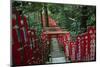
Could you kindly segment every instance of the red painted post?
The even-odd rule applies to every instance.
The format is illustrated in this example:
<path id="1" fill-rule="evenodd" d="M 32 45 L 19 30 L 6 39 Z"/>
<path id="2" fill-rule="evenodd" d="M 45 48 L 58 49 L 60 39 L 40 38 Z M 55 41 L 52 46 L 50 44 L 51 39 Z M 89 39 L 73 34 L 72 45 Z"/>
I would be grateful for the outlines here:
<path id="1" fill-rule="evenodd" d="M 94 31 L 96 31 L 94 26 L 90 26 L 89 28 L 88 26 L 87 32 L 88 30 L 88 34 L 89 40 L 88 39 L 90 46 L 90 60 L 96 60 L 96 50 L 95 52 L 96 47 L 95 42 L 96 44 L 95 40 L 96 42 L 96 32 Z"/>
<path id="2" fill-rule="evenodd" d="M 18 28 L 19 28 L 17 24 L 16 23 L 16 19 L 13 18 L 12 21 L 12 55 L 13 59 L 12 57 L 13 63 L 15 65 L 22 65 L 22 60 L 23 60 L 21 56 L 23 54 L 21 53 L 22 49 L 20 43 L 20 39 L 18 33 L 19 33 Z"/>
<path id="3" fill-rule="evenodd" d="M 81 42 L 80 44 L 81 40 L 81 36 L 79 34 L 77 37 L 77 61 L 81 61 Z"/>
<path id="4" fill-rule="evenodd" d="M 90 45 L 88 39 L 89 39 L 87 31 L 84 36 L 85 42 L 85 61 L 89 61 L 89 53 Z"/>

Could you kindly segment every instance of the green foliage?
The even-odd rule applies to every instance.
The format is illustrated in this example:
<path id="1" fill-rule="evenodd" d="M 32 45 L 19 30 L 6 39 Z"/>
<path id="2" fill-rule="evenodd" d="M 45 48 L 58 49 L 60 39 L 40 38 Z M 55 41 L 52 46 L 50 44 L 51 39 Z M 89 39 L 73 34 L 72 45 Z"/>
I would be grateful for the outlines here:
<path id="1" fill-rule="evenodd" d="M 56 22 L 57 20 L 57 25 L 62 28 L 66 29 L 68 32 L 69 30 L 72 35 L 78 35 L 80 32 L 80 27 L 82 16 L 83 14 L 81 13 L 85 11 L 83 10 L 82 9 L 83 5 L 77 5 L 61 4 L 57 4 L 47 3 L 49 4 L 44 3 L 30 2 L 22 2 L 14 1 L 12 6 L 22 10 L 24 14 L 28 15 L 29 22 L 28 22 L 30 27 L 38 29 L 37 30 L 37 35 L 40 35 L 42 28 L 40 19 L 36 17 L 39 16 L 40 18 L 40 15 L 36 14 L 42 12 L 43 15 L 44 9 L 44 5 L 48 6 L 47 7 L 49 17 L 50 15 Z M 87 6 L 87 13 L 85 13 L 88 18 L 87 21 L 87 26 L 90 25 L 96 25 L 96 21 L 95 16 L 96 18 L 96 12 L 95 14 L 96 10 L 96 7 L 94 6 Z M 38 21 L 35 21 L 36 20 Z"/>
<path id="2" fill-rule="evenodd" d="M 83 5 L 73 5 L 59 4 L 49 4 L 48 7 L 50 15 L 49 13 L 49 15 L 53 17 L 51 18 L 54 18 L 57 22 L 58 26 L 61 26 L 59 27 L 64 28 L 71 32 L 72 35 L 78 35 L 80 32 L 80 26 L 81 22 L 82 12 L 83 10 L 82 9 Z M 87 25 L 96 25 L 95 19 L 95 13 L 96 15 L 95 10 L 96 9 L 95 6 L 87 6 L 87 11 L 86 15 L 88 16 Z M 93 14 L 94 16 L 92 16 Z"/>

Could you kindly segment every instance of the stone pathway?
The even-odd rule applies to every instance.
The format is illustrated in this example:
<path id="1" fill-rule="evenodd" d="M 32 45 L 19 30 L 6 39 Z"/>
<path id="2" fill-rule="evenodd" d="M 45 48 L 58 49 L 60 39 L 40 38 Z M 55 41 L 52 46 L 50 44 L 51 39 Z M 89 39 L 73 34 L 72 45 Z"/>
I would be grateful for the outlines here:
<path id="1" fill-rule="evenodd" d="M 50 62 L 48 63 L 65 63 L 66 61 L 65 54 L 64 56 L 64 51 L 61 50 L 61 47 L 60 47 L 56 38 L 52 38 L 51 45 L 51 51 L 50 56 L 51 54 Z"/>

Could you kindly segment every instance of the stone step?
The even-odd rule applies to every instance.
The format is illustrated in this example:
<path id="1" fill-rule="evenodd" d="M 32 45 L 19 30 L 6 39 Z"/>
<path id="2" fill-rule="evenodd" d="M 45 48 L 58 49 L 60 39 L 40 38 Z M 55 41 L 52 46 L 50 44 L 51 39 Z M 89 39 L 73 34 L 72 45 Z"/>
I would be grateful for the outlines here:
<path id="1" fill-rule="evenodd" d="M 65 54 L 64 56 L 64 51 L 62 51 L 61 47 L 60 47 L 58 42 L 56 38 L 52 38 L 51 43 L 51 53 L 50 54 L 51 58 L 49 59 L 51 59 L 50 63 L 65 63 L 66 61 Z M 49 62 L 48 61 L 48 63 L 49 63 Z"/>
<path id="2" fill-rule="evenodd" d="M 65 63 L 66 62 L 65 57 L 60 57 L 56 58 L 52 58 L 51 61 L 52 59 L 52 63 Z"/>

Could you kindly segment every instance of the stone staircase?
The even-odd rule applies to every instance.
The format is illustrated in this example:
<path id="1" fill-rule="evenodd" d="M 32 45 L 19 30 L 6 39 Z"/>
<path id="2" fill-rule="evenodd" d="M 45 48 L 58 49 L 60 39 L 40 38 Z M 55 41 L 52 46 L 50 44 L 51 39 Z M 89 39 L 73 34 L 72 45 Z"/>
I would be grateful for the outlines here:
<path id="1" fill-rule="evenodd" d="M 62 51 L 61 47 L 60 47 L 56 38 L 52 38 L 51 45 L 51 50 L 50 57 L 51 55 L 50 60 L 50 61 L 46 63 L 65 63 L 66 61 L 65 54 L 64 56 L 64 51 Z"/>

